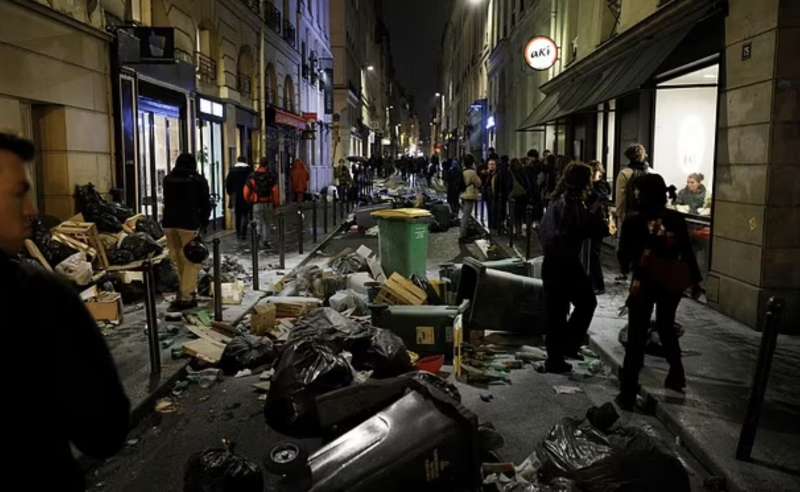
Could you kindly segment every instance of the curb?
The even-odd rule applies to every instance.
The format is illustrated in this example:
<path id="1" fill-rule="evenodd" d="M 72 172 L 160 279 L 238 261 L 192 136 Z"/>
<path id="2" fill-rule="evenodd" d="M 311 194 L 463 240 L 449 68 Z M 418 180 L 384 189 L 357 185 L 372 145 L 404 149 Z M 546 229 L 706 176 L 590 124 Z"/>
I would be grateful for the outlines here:
<path id="1" fill-rule="evenodd" d="M 738 483 L 736 479 L 728 470 L 726 466 L 718 461 L 692 433 L 681 424 L 680 420 L 670 412 L 661 404 L 657 395 L 644 385 L 641 385 L 640 394 L 646 401 L 645 406 L 654 410 L 655 417 L 666 426 L 668 430 L 679 437 L 684 448 L 688 450 L 698 461 L 702 465 L 709 471 L 712 476 L 723 477 L 725 484 L 725 489 L 729 492 L 749 492 Z M 612 367 L 618 375 L 622 368 L 622 364 L 613 353 L 607 350 L 590 335 L 590 348 L 599 356 L 602 361 Z M 643 368 L 641 373 L 648 373 L 648 368 Z"/>

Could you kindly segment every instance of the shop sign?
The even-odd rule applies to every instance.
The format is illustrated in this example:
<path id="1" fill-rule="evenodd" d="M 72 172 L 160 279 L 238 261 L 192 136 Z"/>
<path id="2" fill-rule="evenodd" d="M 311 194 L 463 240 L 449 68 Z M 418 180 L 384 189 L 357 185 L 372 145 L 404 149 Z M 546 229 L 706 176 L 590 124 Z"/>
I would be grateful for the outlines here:
<path id="1" fill-rule="evenodd" d="M 524 51 L 524 56 L 526 64 L 535 70 L 546 70 L 554 65 L 558 58 L 558 48 L 554 40 L 546 36 L 534 36 L 527 44 Z"/>
<path id="2" fill-rule="evenodd" d="M 308 112 L 304 112 L 302 115 L 304 120 L 309 123 L 315 123 L 317 120 L 317 115 L 316 113 Z"/>

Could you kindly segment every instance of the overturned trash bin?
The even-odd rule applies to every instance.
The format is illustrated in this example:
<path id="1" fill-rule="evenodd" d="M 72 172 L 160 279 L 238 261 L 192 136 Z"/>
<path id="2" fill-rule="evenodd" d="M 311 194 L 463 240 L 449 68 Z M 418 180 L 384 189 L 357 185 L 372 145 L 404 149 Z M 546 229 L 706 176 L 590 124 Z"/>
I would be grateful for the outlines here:
<path id="1" fill-rule="evenodd" d="M 543 285 L 541 280 L 488 268 L 480 262 L 471 258 L 466 258 L 461 271 L 458 293 L 458 302 L 471 301 L 465 317 L 465 330 L 498 330 L 530 335 L 544 334 L 546 329 L 544 320 L 545 306 Z"/>
<path id="2" fill-rule="evenodd" d="M 477 490 L 481 484 L 477 416 L 437 389 L 424 383 L 412 385 L 413 390 L 347 433 L 319 450 L 308 459 L 312 480 L 310 491 L 318 492 L 346 490 L 350 492 L 383 491 L 406 491 L 416 488 L 426 490 Z M 286 470 L 286 453 L 280 453 L 280 464 L 268 456 L 265 465 L 268 470 Z M 287 480 L 307 481 L 307 473 L 300 471 L 297 476 L 284 475 Z M 294 466 L 299 471 L 303 466 Z"/>
<path id="3" fill-rule="evenodd" d="M 447 362 L 451 362 L 453 357 L 454 325 L 457 316 L 462 313 L 462 309 L 455 306 L 402 306 L 372 305 L 372 324 L 377 327 L 388 329 L 399 336 L 405 343 L 406 347 L 422 357 L 433 355 L 444 355 Z"/>

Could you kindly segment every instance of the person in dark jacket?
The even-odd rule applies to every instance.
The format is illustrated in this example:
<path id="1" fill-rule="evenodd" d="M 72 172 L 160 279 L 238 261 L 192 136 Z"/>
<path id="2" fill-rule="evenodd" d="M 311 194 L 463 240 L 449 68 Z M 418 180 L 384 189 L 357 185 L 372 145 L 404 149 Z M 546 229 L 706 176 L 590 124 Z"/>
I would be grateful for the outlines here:
<path id="1" fill-rule="evenodd" d="M 501 234 L 505 232 L 506 220 L 508 213 L 508 205 L 509 199 L 513 186 L 513 180 L 510 168 L 509 156 L 505 155 L 500 158 L 498 166 L 497 172 L 493 180 L 492 189 L 493 195 L 497 229 Z"/>
<path id="2" fill-rule="evenodd" d="M 657 174 L 647 174 L 637 178 L 633 186 L 638 193 L 638 213 L 628 216 L 622 226 L 619 248 L 619 259 L 632 271 L 632 280 L 627 304 L 629 309 L 628 337 L 621 381 L 621 391 L 617 398 L 618 405 L 627 411 L 633 408 L 639 388 L 638 377 L 644 362 L 644 353 L 650 327 L 652 311 L 656 310 L 656 327 L 670 368 L 664 383 L 665 387 L 683 393 L 686 381 L 677 334 L 674 325 L 676 311 L 684 291 L 690 288 L 694 299 L 702 294 L 700 283 L 702 279 L 691 244 L 686 221 L 680 213 L 666 208 L 666 196 L 667 188 L 662 177 Z"/>
<path id="3" fill-rule="evenodd" d="M 252 171 L 251 167 L 244 157 L 240 156 L 237 161 L 234 167 L 230 170 L 226 179 L 226 191 L 229 195 L 231 207 L 233 208 L 235 219 L 235 227 L 238 240 L 245 240 L 247 237 L 247 229 L 251 214 L 252 207 L 244 198 L 244 187 Z"/>
<path id="4" fill-rule="evenodd" d="M 4 459 L 5 469 L 24 485 L 9 485 L 10 489 L 44 491 L 77 492 L 86 490 L 83 472 L 73 456 L 71 445 L 83 454 L 96 459 L 110 458 L 124 445 L 129 427 L 129 403 L 119 379 L 115 365 L 100 331 L 73 287 L 53 274 L 17 258 L 31 232 L 30 224 L 36 213 L 25 163 L 33 160 L 34 148 L 32 142 L 0 132 L 0 308 L 8 342 L 4 357 L 5 366 L 18 372 L 7 379 L 4 391 L 10 404 L 5 407 L 6 423 L 18 431 L 11 434 L 13 445 Z M 41 383 L 47 381 L 48 389 L 44 392 Z"/>
<path id="5" fill-rule="evenodd" d="M 604 226 L 596 206 L 590 208 L 587 204 L 591 183 L 592 169 L 583 164 L 573 163 L 566 168 L 550 202 L 539 231 L 544 251 L 542 270 L 547 326 L 546 345 L 548 357 L 542 369 L 546 372 L 562 373 L 571 371 L 571 366 L 565 358 L 579 358 L 579 351 L 590 325 L 597 303 L 590 281 L 581 262 L 580 256 L 584 241 Z M 570 304 L 575 307 L 570 316 Z"/>
<path id="6" fill-rule="evenodd" d="M 485 205 L 485 215 L 489 230 L 493 232 L 497 228 L 494 203 L 494 195 L 492 192 L 492 184 L 497 171 L 497 162 L 494 158 L 490 158 L 483 169 L 479 171 L 479 176 L 482 180 L 481 197 L 481 204 Z"/>
<path id="7" fill-rule="evenodd" d="M 510 207 L 512 214 L 512 223 L 513 231 L 517 236 L 521 237 L 523 233 L 523 223 L 525 223 L 525 216 L 527 207 L 529 203 L 529 198 L 528 191 L 530 187 L 527 180 L 527 174 L 523 162 L 518 159 L 512 159 L 510 166 L 510 170 L 512 179 L 512 187 L 510 195 L 511 202 Z"/>
<path id="8" fill-rule="evenodd" d="M 453 159 L 449 163 L 447 174 L 447 199 L 453 216 L 458 216 L 460 209 L 460 195 L 464 188 L 463 185 L 463 172 L 457 160 Z"/>
<path id="9" fill-rule="evenodd" d="M 589 200 L 589 206 L 597 204 L 604 223 L 608 224 L 609 213 L 608 206 L 611 200 L 611 188 L 607 181 L 604 168 L 599 161 L 592 161 L 587 164 L 593 169 L 593 178 L 592 187 Z M 603 239 L 609 235 L 608 226 L 590 239 L 589 265 L 588 267 L 593 288 L 596 295 L 604 294 L 605 290 L 605 285 L 602 267 L 602 249 Z"/>
<path id="10" fill-rule="evenodd" d="M 543 210 L 540 190 L 539 187 L 539 175 L 543 166 L 539 158 L 539 152 L 535 149 L 530 149 L 527 154 L 527 159 L 524 168 L 528 189 L 529 205 L 533 206 L 533 215 L 532 219 L 534 223 L 538 223 L 542 219 Z"/>
<path id="11" fill-rule="evenodd" d="M 184 255 L 184 246 L 208 226 L 211 204 L 209 188 L 207 180 L 197 172 L 197 162 L 193 155 L 185 153 L 178 157 L 174 168 L 164 179 L 164 212 L 163 225 L 170 256 L 175 265 L 180 281 L 180 286 L 177 298 L 170 306 L 172 312 L 194 308 L 197 304 L 195 294 L 201 265 L 190 262 Z"/>

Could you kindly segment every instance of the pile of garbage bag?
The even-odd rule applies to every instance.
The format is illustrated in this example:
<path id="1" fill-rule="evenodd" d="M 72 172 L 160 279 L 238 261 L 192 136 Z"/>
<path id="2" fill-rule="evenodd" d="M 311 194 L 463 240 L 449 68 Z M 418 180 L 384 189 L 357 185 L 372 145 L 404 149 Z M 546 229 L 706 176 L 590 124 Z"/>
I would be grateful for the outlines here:
<path id="1" fill-rule="evenodd" d="M 140 219 L 137 223 L 135 232 L 140 233 L 145 233 L 154 239 L 157 240 L 161 238 L 165 235 L 164 231 L 160 224 L 151 217 L 145 217 Z"/>
<path id="2" fill-rule="evenodd" d="M 77 253 L 77 250 L 53 239 L 50 229 L 45 223 L 43 217 L 38 217 L 32 224 L 33 233 L 32 240 L 47 261 L 51 265 L 57 265 Z"/>
<path id="3" fill-rule="evenodd" d="M 562 491 L 603 492 L 622 490 L 631 490 L 653 492 L 690 492 L 690 484 L 688 474 L 674 450 L 656 434 L 651 426 L 635 427 L 624 426 L 617 423 L 618 415 L 609 402 L 602 407 L 589 409 L 586 419 L 564 418 L 549 431 L 544 439 L 524 462 L 516 467 L 513 475 L 492 474 L 484 478 L 484 485 L 494 485 L 498 491 Z"/>
<path id="4" fill-rule="evenodd" d="M 235 337 L 226 345 L 220 360 L 219 366 L 226 375 L 233 375 L 238 371 L 245 369 L 254 369 L 261 366 L 272 363 L 275 358 L 275 352 L 273 344 L 269 338 L 256 336 L 248 334 L 244 334 Z"/>
<path id="5" fill-rule="evenodd" d="M 151 253 L 155 256 L 161 254 L 164 248 L 148 234 L 139 232 L 125 237 L 117 249 L 130 252 L 133 256 L 135 260 L 142 260 L 147 258 Z"/>
<path id="6" fill-rule="evenodd" d="M 372 378 L 389 378 L 403 374 L 414 369 L 404 342 L 393 333 L 346 317 L 331 308 L 320 308 L 297 320 L 278 359 L 265 406 L 265 417 L 270 425 L 281 432 L 292 435 L 314 434 L 320 431 L 315 402 L 317 397 L 334 390 L 350 386 L 354 381 L 355 371 L 369 371 Z"/>
<path id="7" fill-rule="evenodd" d="M 77 186 L 75 196 L 78 211 L 82 214 L 86 222 L 90 222 L 95 223 L 99 231 L 103 232 L 114 233 L 122 231 L 122 224 L 128 219 L 134 215 L 133 211 L 119 204 L 106 202 L 95 188 L 93 183 L 82 186 Z"/>

